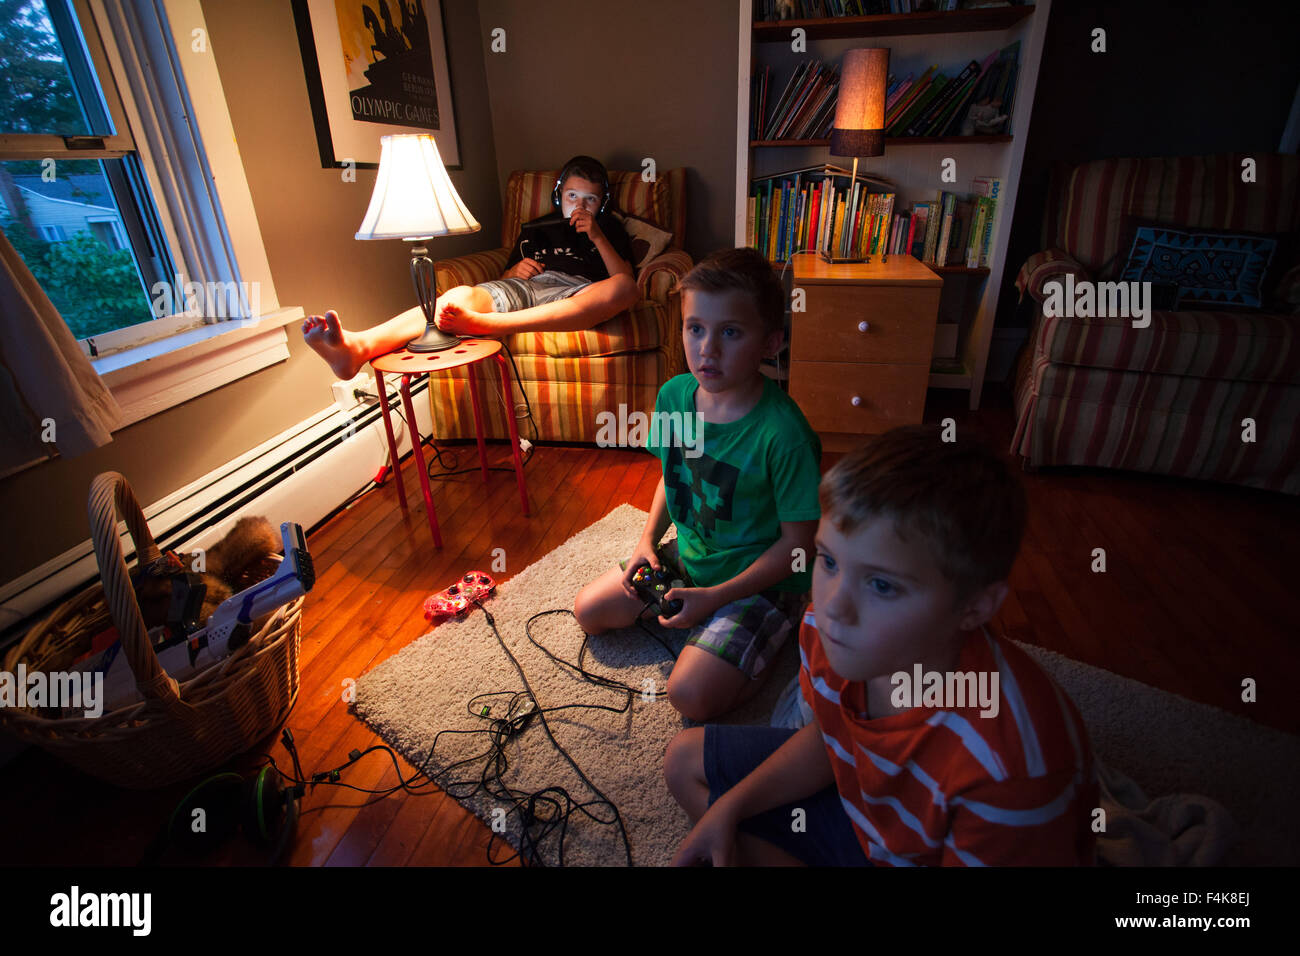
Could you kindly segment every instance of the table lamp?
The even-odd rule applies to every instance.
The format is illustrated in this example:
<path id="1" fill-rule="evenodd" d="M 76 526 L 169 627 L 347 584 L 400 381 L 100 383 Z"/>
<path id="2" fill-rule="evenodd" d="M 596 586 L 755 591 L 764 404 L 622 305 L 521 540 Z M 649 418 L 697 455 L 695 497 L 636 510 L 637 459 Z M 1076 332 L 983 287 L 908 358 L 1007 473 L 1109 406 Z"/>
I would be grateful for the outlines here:
<path id="1" fill-rule="evenodd" d="M 355 238 L 361 240 L 398 238 L 415 243 L 411 251 L 410 269 L 413 282 L 427 323 L 425 332 L 406 346 L 412 352 L 438 351 L 456 344 L 460 338 L 438 330 L 435 320 L 437 293 L 434 265 L 423 242 L 429 238 L 475 232 L 482 228 L 462 202 L 448 176 L 433 137 L 427 134 L 382 135 L 379 169 L 369 206 Z"/>
<path id="2" fill-rule="evenodd" d="M 855 184 L 859 158 L 884 155 L 884 127 L 889 55 L 889 48 L 862 48 L 845 51 L 837 95 L 836 113 L 831 133 L 829 150 L 832 155 L 853 158 L 852 176 L 849 196 Z M 869 261 L 869 256 L 835 258 L 823 250 L 820 256 L 828 263 L 859 263 Z"/>

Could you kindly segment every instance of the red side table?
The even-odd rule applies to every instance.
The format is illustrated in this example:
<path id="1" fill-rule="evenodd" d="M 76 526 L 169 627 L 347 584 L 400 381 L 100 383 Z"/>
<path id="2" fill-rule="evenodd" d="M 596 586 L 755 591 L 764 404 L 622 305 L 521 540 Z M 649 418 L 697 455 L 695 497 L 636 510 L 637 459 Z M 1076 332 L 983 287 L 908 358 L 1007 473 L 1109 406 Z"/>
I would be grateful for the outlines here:
<path id="1" fill-rule="evenodd" d="M 524 515 L 530 514 L 508 371 L 500 341 L 493 339 L 465 339 L 452 348 L 436 352 L 414 353 L 404 348 L 373 359 L 370 364 L 375 373 L 378 393 L 401 506 L 406 510 L 406 499 L 382 372 L 401 374 L 400 390 L 409 428 L 428 518 L 435 545 L 441 549 L 442 542 L 431 496 L 428 475 L 410 393 L 410 382 L 417 375 L 466 366 L 474 415 L 481 470 L 485 484 L 488 480 L 488 469 L 482 423 L 482 414 L 476 365 L 488 359 L 495 359 L 501 374 L 515 472 Z"/>

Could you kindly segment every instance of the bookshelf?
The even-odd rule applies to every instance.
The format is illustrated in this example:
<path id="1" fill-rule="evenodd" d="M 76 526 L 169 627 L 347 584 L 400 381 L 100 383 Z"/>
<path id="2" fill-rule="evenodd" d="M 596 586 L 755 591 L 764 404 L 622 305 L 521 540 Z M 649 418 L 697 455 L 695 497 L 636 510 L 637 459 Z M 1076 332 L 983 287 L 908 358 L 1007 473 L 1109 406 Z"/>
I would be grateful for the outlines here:
<path id="1" fill-rule="evenodd" d="M 739 32 L 734 236 L 737 246 L 745 244 L 747 203 L 751 179 L 818 163 L 851 164 L 851 160 L 829 155 L 829 140 L 750 140 L 750 88 L 754 71 L 771 66 L 777 93 L 800 62 L 809 58 L 838 63 L 846 49 L 885 45 L 891 49 L 890 72 L 897 75 L 919 74 L 932 64 L 946 72 L 969 60 L 983 61 L 987 55 L 1019 40 L 1020 47 L 1010 130 L 1002 135 L 886 138 L 884 156 L 859 160 L 860 173 L 882 176 L 896 184 L 895 210 L 910 209 L 913 202 L 935 199 L 939 191 L 971 194 L 975 177 L 986 176 L 1002 179 L 995 230 L 987 268 L 929 267 L 945 279 L 939 322 L 958 325 L 956 358 L 933 360 L 928 386 L 967 390 L 971 409 L 978 408 L 998 304 L 1008 242 L 1051 1 L 1041 0 L 1035 5 L 934 12 L 755 23 L 752 0 L 736 0 Z M 793 29 L 805 30 L 806 52 L 790 49 Z M 942 181 L 942 167 L 948 158 L 956 162 L 956 181 Z"/>

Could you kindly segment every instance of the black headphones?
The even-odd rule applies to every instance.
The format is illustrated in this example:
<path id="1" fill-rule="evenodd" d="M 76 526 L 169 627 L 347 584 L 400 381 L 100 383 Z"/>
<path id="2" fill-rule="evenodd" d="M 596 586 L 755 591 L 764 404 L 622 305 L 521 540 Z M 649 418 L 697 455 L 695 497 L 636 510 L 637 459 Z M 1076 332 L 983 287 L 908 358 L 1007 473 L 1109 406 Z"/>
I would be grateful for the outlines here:
<path id="1" fill-rule="evenodd" d="M 296 831 L 303 785 L 299 784 L 286 788 L 280 783 L 280 773 L 268 765 L 247 779 L 234 772 L 220 773 L 201 782 L 175 807 L 167 822 L 147 851 L 140 865 L 154 865 L 170 845 L 190 856 L 206 856 L 242 828 L 244 834 L 261 846 L 270 848 L 269 866 L 278 863 Z M 292 735 L 286 727 L 281 737 L 292 757 L 299 781 L 303 778 Z M 203 828 L 195 832 L 196 812 L 202 810 Z"/>
<path id="2" fill-rule="evenodd" d="M 600 182 L 603 193 L 602 203 L 596 215 L 604 213 L 610 197 L 611 187 L 607 172 L 602 163 L 590 156 L 578 155 L 569 160 L 561 171 L 553 189 L 552 201 L 554 206 L 558 209 L 562 208 L 560 192 L 563 181 L 570 175 L 576 174 L 588 178 L 581 171 L 573 168 L 580 164 L 590 165 L 601 170 L 601 177 Z"/>

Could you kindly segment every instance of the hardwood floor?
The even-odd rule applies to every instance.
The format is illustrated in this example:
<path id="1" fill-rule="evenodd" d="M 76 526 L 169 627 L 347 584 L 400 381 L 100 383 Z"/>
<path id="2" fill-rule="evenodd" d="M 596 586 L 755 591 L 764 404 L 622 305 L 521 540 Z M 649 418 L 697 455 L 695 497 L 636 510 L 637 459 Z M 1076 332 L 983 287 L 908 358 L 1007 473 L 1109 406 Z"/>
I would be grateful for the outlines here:
<path id="1" fill-rule="evenodd" d="M 1098 470 L 1070 469 L 1022 475 L 1030 501 L 1030 521 L 1007 599 L 994 624 L 1007 635 L 1293 733 L 1300 732 L 1300 710 L 1287 683 L 1300 662 L 1295 593 L 1300 554 L 1300 499 L 1241 488 Z M 542 445 L 526 470 L 533 516 L 522 517 L 513 476 L 495 471 L 485 489 L 476 472 L 433 484 L 445 548 L 433 548 L 411 459 L 403 466 L 409 510 L 398 509 L 392 481 L 330 518 L 308 536 L 319 577 L 304 610 L 300 697 L 289 719 L 306 773 L 340 766 L 350 751 L 382 743 L 342 702 L 345 680 L 359 676 L 427 631 L 421 602 L 470 568 L 490 569 L 493 548 L 505 549 L 504 581 L 624 501 L 647 510 L 660 474 L 656 460 L 640 452 Z M 122 791 L 99 783 L 30 748 L 0 771 L 0 811 L 8 823 L 0 863 L 134 864 L 188 784 L 151 792 Z M 321 787 L 309 793 L 288 862 L 297 865 L 485 865 L 490 830 L 434 787 L 417 796 L 400 791 L 380 800 L 343 788 Z M 951 417 L 1005 452 L 1012 429 L 1009 397 L 992 389 L 979 413 L 966 410 L 964 393 L 931 391 L 925 420 Z M 372 754 L 343 773 L 342 781 L 365 790 L 393 787 L 399 774 L 385 754 Z M 212 856 L 211 863 L 258 863 L 265 855 L 241 839 Z M 277 733 L 235 766 L 247 772 L 260 763 L 257 753 L 270 752 L 281 767 L 291 766 Z M 1258 684 L 1258 703 L 1241 701 L 1241 682 L 1250 677 Z M 1105 549 L 1106 573 L 1092 572 L 1094 548 Z M 474 462 L 472 447 L 455 448 L 462 468 Z M 500 861 L 513 852 L 499 841 L 492 854 Z M 492 448 L 493 463 L 506 462 L 503 445 Z"/>

